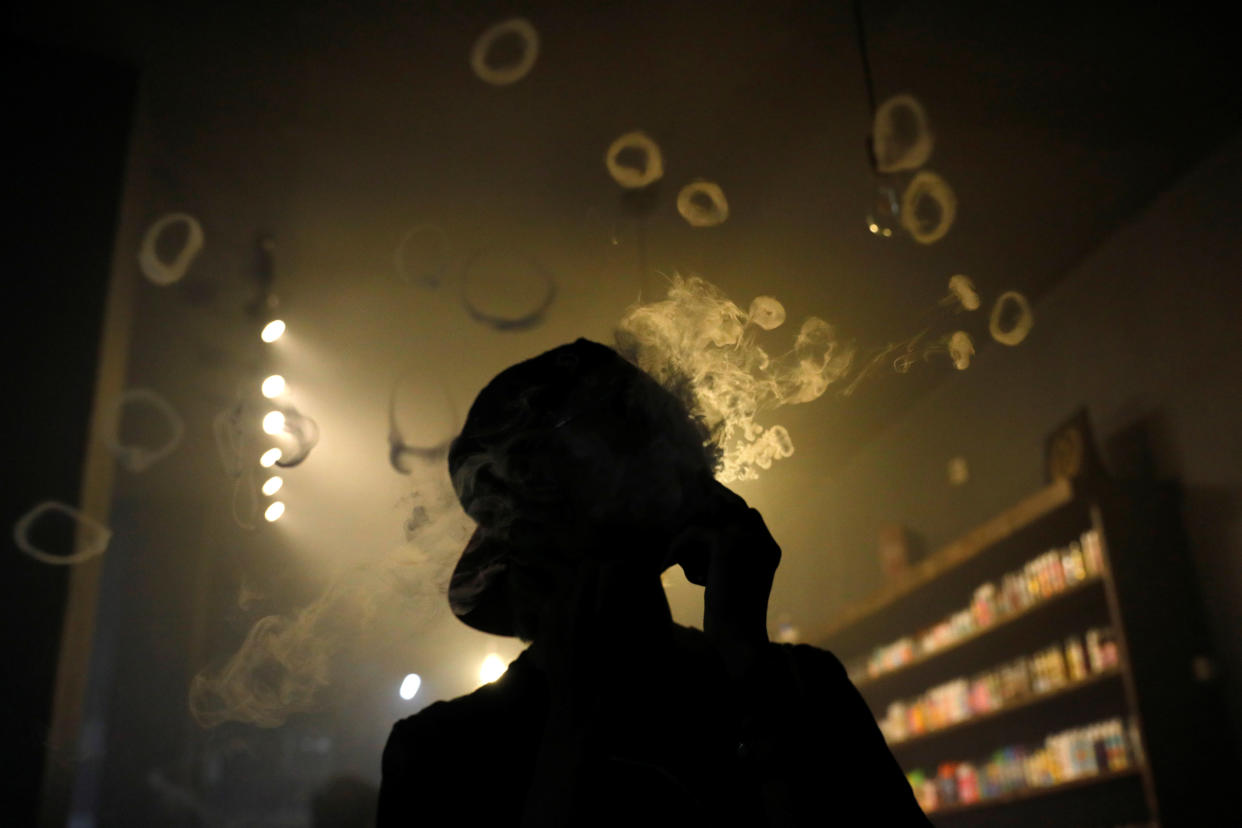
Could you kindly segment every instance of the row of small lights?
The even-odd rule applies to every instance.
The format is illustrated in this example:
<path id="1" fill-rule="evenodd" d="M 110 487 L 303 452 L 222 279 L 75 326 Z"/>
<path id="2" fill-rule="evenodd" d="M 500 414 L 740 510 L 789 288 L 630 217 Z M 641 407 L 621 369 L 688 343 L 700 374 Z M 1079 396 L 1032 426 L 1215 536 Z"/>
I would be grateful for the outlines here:
<path id="1" fill-rule="evenodd" d="M 273 374 L 264 379 L 261 386 L 262 395 L 268 399 L 273 399 L 283 394 L 286 389 L 286 381 L 282 375 Z M 285 416 L 280 410 L 272 410 L 265 415 L 262 422 L 263 431 L 271 436 L 279 434 L 285 429 Z M 285 333 L 286 325 L 281 319 L 274 319 L 265 326 L 260 335 L 263 342 L 273 344 Z M 279 447 L 272 447 L 263 452 L 259 461 L 262 468 L 270 468 L 281 459 L 283 452 Z M 270 497 L 276 494 L 284 484 L 281 476 L 273 474 L 262 484 L 261 489 L 264 496 Z M 269 504 L 264 512 L 265 519 L 269 522 L 277 521 L 285 513 L 285 504 L 278 499 Z"/>
<path id="2" fill-rule="evenodd" d="M 481 683 L 491 683 L 500 677 L 508 668 L 504 661 L 497 653 L 489 653 L 480 665 L 479 678 Z M 286 391 L 286 382 L 283 376 L 274 373 L 263 380 L 261 387 L 262 396 L 272 400 Z M 274 409 L 265 415 L 262 423 L 264 432 L 270 435 L 280 434 L 285 428 L 285 418 L 282 412 Z M 417 673 L 411 673 L 404 677 L 398 692 L 402 699 L 409 700 L 414 698 L 421 686 L 421 678 Z M 263 328 L 260 336 L 265 343 L 272 344 L 284 334 L 286 326 L 282 320 L 274 319 Z M 260 456 L 260 465 L 264 468 L 270 468 L 282 457 L 282 449 L 273 446 Z M 278 475 L 273 475 L 266 480 L 261 488 L 263 494 L 270 497 L 278 492 L 283 485 L 283 479 Z M 278 500 L 272 502 L 265 511 L 264 516 L 270 522 L 276 521 L 284 514 L 285 504 Z"/>
<path id="3" fill-rule="evenodd" d="M 490 683 L 498 679 L 507 669 L 507 665 L 497 653 L 490 653 L 484 658 L 479 671 L 479 679 L 482 684 Z M 261 387 L 262 396 L 272 400 L 286 391 L 286 382 L 283 376 L 274 373 L 263 380 Z M 285 418 L 282 412 L 274 409 L 265 415 L 262 423 L 264 432 L 270 435 L 280 434 L 285 428 Z M 415 673 L 409 673 L 401 682 L 398 693 L 403 700 L 410 700 L 414 698 L 421 686 L 421 677 Z M 261 338 L 265 343 L 272 344 L 284 334 L 286 326 L 282 320 L 276 319 L 268 323 L 261 332 Z M 273 446 L 260 456 L 260 465 L 264 468 L 270 468 L 282 457 L 282 449 Z M 261 488 L 263 494 L 270 497 L 278 492 L 283 485 L 283 479 L 278 475 L 273 475 L 266 480 Z M 276 521 L 284 514 L 285 504 L 278 500 L 272 502 L 265 511 L 265 518 L 270 522 Z"/>

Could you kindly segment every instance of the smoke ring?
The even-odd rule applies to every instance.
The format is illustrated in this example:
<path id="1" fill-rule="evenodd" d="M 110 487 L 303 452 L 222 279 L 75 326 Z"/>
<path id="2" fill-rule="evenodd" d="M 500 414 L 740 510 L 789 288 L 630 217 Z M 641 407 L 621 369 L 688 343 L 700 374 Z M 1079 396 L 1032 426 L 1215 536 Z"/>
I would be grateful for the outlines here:
<path id="1" fill-rule="evenodd" d="M 543 294 L 523 313 L 507 315 L 488 310 L 480 306 L 478 299 L 471 296 L 473 268 L 487 250 L 481 250 L 474 254 L 465 264 L 461 281 L 461 302 L 472 318 L 499 331 L 517 331 L 530 329 L 541 323 L 555 299 L 557 290 L 556 284 L 551 275 L 532 257 L 522 254 L 532 272 L 540 276 L 544 284 Z"/>
<path id="2" fill-rule="evenodd" d="M 729 207 L 723 191 L 719 185 L 714 182 L 698 179 L 682 188 L 677 197 L 677 208 L 682 217 L 693 227 L 711 227 L 722 223 L 729 217 Z M 713 204 L 709 207 L 703 207 L 694 200 L 697 195 L 706 196 Z"/>
<path id="3" fill-rule="evenodd" d="M 282 451 L 281 457 L 274 462 L 276 466 L 282 468 L 292 468 L 303 462 L 317 445 L 320 438 L 318 423 L 312 418 L 299 412 L 293 406 L 287 406 L 280 409 L 285 416 L 285 424 L 282 433 L 276 437 Z M 292 446 L 282 444 L 287 442 L 292 442 Z"/>
<path id="4" fill-rule="evenodd" d="M 447 246 L 447 236 L 443 229 L 433 224 L 418 224 L 408 230 L 401 238 L 394 253 L 394 265 L 400 279 L 407 284 L 416 283 L 429 287 L 438 287 L 445 268 L 445 250 Z M 417 233 L 435 237 L 436 255 L 434 261 L 425 268 L 421 268 L 418 276 L 411 277 L 406 259 L 406 248 Z"/>
<path id="5" fill-rule="evenodd" d="M 395 380 L 390 390 L 388 409 L 388 420 L 389 464 L 400 474 L 409 475 L 414 473 L 414 461 L 433 463 L 445 458 L 457 429 L 458 414 L 446 387 L 441 379 L 436 380 L 438 394 L 446 405 L 442 412 L 448 415 L 445 422 L 438 424 L 448 426 L 447 430 L 437 435 L 439 439 L 425 440 L 418 442 L 409 440 L 401 427 L 398 415 L 398 392 L 410 371 Z"/>
<path id="6" fill-rule="evenodd" d="M 37 504 L 14 524 L 13 533 L 14 542 L 23 553 L 40 562 L 51 565 L 71 565 L 80 563 L 104 553 L 113 534 L 110 529 L 77 509 L 58 501 L 44 501 Z M 36 547 L 29 537 L 30 529 L 39 517 L 47 512 L 60 512 L 93 532 L 89 543 L 81 543 L 81 532 L 75 539 L 75 547 L 79 547 L 72 555 L 64 556 L 54 555 Z"/>
<path id="7" fill-rule="evenodd" d="M 104 442 L 121 464 L 131 472 L 141 472 L 172 452 L 178 447 L 184 435 L 184 421 L 164 397 L 154 390 L 145 388 L 134 388 L 122 392 L 113 403 L 103 435 Z M 160 412 L 171 428 L 171 435 L 164 445 L 153 449 L 135 445 L 121 444 L 119 433 L 122 409 L 126 405 L 136 402 L 146 403 Z"/>
<path id="8" fill-rule="evenodd" d="M 1016 291 L 1008 291 L 998 296 L 991 313 L 989 323 L 989 332 L 995 341 L 1010 346 L 1015 346 L 1021 343 L 1029 333 L 1033 325 L 1033 314 L 1026 298 L 1020 293 Z M 1001 317 L 1004 306 L 1008 302 L 1012 302 L 1017 305 L 1020 314 L 1013 327 L 1006 331 L 1001 328 Z"/>
<path id="9" fill-rule="evenodd" d="M 873 124 L 872 142 L 876 168 L 879 172 L 888 173 L 917 169 L 925 164 L 931 155 L 935 139 L 929 127 L 926 114 L 921 104 L 911 94 L 903 93 L 891 97 L 882 103 L 876 111 Z M 915 138 L 906 146 L 902 146 L 897 134 L 895 114 L 903 109 L 911 113 L 915 122 Z"/>
<path id="10" fill-rule="evenodd" d="M 160 286 L 166 286 L 176 282 L 183 278 L 188 268 L 201 251 L 204 243 L 204 236 L 202 228 L 198 220 L 187 214 L 174 212 L 161 217 L 148 228 L 141 244 L 138 256 L 140 268 L 149 281 Z M 163 231 L 175 223 L 183 223 L 187 226 L 188 234 L 185 244 L 171 263 L 166 263 L 160 259 L 156 250 L 156 244 Z"/>
<path id="11" fill-rule="evenodd" d="M 610 174 L 617 183 L 628 189 L 640 189 L 654 183 L 664 175 L 662 155 L 659 147 L 652 138 L 642 131 L 633 131 L 624 134 L 614 140 L 607 150 L 605 157 L 606 166 Z M 640 170 L 620 164 L 618 160 L 621 152 L 627 149 L 636 149 L 644 154 L 646 161 L 644 168 Z"/>
<path id="12" fill-rule="evenodd" d="M 937 242 L 945 236 L 955 220 L 957 204 L 956 196 L 947 182 L 940 176 L 932 171 L 924 170 L 916 174 L 903 193 L 901 209 L 901 224 L 918 243 L 929 244 Z M 938 205 L 940 210 L 939 221 L 928 228 L 919 222 L 916 209 L 923 199 L 930 199 Z"/>
<path id="13" fill-rule="evenodd" d="M 539 54 L 540 43 L 538 32 L 526 18 L 515 17 L 494 25 L 483 32 L 474 43 L 470 60 L 473 71 L 480 79 L 492 85 L 503 86 L 517 82 L 527 75 L 533 67 Z M 524 49 L 521 59 L 511 67 L 496 68 L 488 64 L 487 55 L 498 40 L 507 35 L 516 35 L 524 42 Z"/>

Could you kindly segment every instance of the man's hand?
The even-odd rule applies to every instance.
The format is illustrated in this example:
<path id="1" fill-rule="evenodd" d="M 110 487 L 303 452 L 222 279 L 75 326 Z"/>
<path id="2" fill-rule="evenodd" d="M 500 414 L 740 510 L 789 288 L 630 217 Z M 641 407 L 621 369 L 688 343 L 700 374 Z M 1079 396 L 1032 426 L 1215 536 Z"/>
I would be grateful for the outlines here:
<path id="1" fill-rule="evenodd" d="M 767 606 L 774 575 L 782 553 L 757 510 L 750 508 L 742 498 L 713 479 L 705 483 L 695 518 L 673 543 L 673 554 L 679 558 L 705 560 L 704 631 L 721 655 L 731 675 L 739 679 L 748 669 L 767 643 Z"/>

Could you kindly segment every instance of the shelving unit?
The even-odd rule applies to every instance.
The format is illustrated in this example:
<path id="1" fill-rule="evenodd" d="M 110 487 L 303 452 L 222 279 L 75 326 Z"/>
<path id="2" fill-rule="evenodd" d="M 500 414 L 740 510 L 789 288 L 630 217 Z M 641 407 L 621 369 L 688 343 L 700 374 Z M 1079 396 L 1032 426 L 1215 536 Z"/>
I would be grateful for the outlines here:
<path id="1" fill-rule="evenodd" d="M 1120 501 L 1078 483 L 1059 479 L 920 561 L 902 578 L 845 610 L 810 640 L 835 652 L 848 667 L 864 661 L 876 648 L 927 629 L 970 604 L 975 588 L 1016 570 L 1049 549 L 1063 547 L 1090 529 L 1099 535 L 1101 555 L 1099 571 L 1044 598 L 961 634 L 948 644 L 915 656 L 900 666 L 874 674 L 851 670 L 855 684 L 879 720 L 892 703 L 908 700 L 952 680 L 973 676 L 1099 626 L 1112 629 L 1117 649 L 1116 664 L 1038 693 L 1030 692 L 1003 706 L 890 741 L 890 748 L 907 773 L 919 768 L 934 773 L 943 763 L 981 760 L 1004 748 L 1020 745 L 1041 746 L 1048 735 L 1114 718 L 1122 720 L 1133 746 L 1129 766 L 1036 786 L 965 803 L 939 804 L 928 813 L 936 825 L 1123 825 L 1160 823 L 1161 808 L 1151 763 L 1147 759 L 1147 738 L 1117 577 L 1117 535 L 1134 533 L 1121 530 Z"/>
<path id="2" fill-rule="evenodd" d="M 983 642 L 999 633 L 1003 633 L 1008 626 L 1028 620 L 1028 616 L 1043 614 L 1051 611 L 1077 594 L 1092 589 L 1099 589 L 1104 583 L 1103 576 L 1092 576 L 1044 600 L 1011 614 L 995 624 L 980 628 L 949 645 L 920 656 L 897 669 L 876 675 L 858 678 L 854 684 L 861 689 L 867 685 L 881 683 L 893 676 L 907 670 L 912 670 L 927 662 L 933 661 L 960 649 Z"/>
<path id="3" fill-rule="evenodd" d="M 1102 785 L 1118 779 L 1136 778 L 1141 772 L 1139 768 L 1129 768 L 1124 770 L 1104 772 L 1093 776 L 1075 779 L 1045 787 L 1028 788 L 1022 791 L 980 802 L 945 806 L 935 812 L 935 816 L 951 816 L 955 814 L 979 812 L 991 808 L 997 808 L 1038 798 L 1051 796 L 1083 788 Z"/>
<path id="4" fill-rule="evenodd" d="M 899 755 L 911 746 L 928 742 L 967 728 L 983 725 L 1035 705 L 1050 703 L 1075 695 L 1086 689 L 1102 683 L 1118 679 L 1122 674 L 1121 669 L 1111 668 L 1045 692 L 1033 694 L 989 712 L 978 714 L 946 726 L 929 730 L 903 739 L 890 742 L 890 748 Z"/>

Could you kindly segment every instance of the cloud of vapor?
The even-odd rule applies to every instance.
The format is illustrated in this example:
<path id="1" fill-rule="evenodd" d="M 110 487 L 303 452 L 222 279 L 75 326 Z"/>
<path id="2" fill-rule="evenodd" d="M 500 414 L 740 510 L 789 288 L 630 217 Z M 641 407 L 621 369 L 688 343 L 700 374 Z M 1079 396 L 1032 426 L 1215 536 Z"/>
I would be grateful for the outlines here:
<path id="1" fill-rule="evenodd" d="M 192 681 L 189 697 L 190 712 L 202 727 L 211 727 L 231 720 L 263 727 L 278 727 L 294 714 L 323 708 L 325 693 L 343 662 L 354 652 L 374 652 L 396 644 L 447 606 L 445 595 L 452 568 L 474 525 L 456 503 L 443 462 L 426 464 L 415 479 L 419 487 L 400 504 L 405 513 L 405 543 L 375 561 L 341 571 L 313 601 L 297 609 L 256 620 L 236 652 L 216 669 L 203 670 Z"/>
<path id="2" fill-rule="evenodd" d="M 809 402 L 821 396 L 850 369 L 854 348 L 839 341 L 831 325 L 816 316 L 804 320 L 789 350 L 774 356 L 760 345 L 761 334 L 779 327 L 785 319 L 785 309 L 774 297 L 757 297 L 746 312 L 704 278 L 672 276 L 666 299 L 630 307 L 618 324 L 615 337 L 618 351 L 680 397 L 695 418 L 704 424 L 721 455 L 716 477 L 723 482 L 752 479 L 778 459 L 792 455 L 794 447 L 787 430 L 781 425 L 764 426 L 755 421 L 758 416 L 786 405 Z"/>

